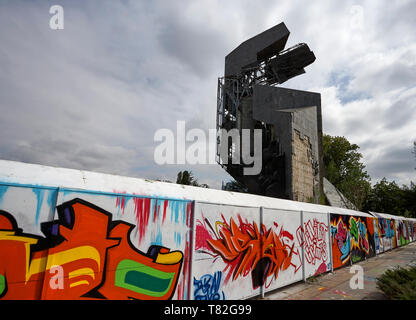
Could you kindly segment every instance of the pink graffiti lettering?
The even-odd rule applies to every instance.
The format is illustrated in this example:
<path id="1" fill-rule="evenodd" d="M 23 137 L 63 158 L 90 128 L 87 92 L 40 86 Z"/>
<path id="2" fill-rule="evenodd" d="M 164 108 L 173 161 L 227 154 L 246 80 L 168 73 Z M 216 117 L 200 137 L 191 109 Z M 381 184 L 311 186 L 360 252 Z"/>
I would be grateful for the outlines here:
<path id="1" fill-rule="evenodd" d="M 303 237 L 304 243 L 305 257 L 308 263 L 315 265 L 319 261 L 324 262 L 328 259 L 327 248 L 326 235 L 328 228 L 325 224 L 320 222 L 316 219 L 308 221 L 305 225 L 305 229 Z"/>

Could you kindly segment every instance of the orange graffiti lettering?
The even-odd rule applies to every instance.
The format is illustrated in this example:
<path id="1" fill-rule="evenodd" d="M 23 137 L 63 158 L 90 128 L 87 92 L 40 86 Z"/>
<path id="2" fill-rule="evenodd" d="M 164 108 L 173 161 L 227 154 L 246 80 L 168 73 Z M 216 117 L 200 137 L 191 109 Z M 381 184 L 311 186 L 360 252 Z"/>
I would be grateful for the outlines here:
<path id="1" fill-rule="evenodd" d="M 6 212 L 0 210 L 0 293 L 0 298 L 9 299 L 145 299 L 168 299 L 173 296 L 184 256 L 181 251 L 171 251 L 161 246 L 151 246 L 146 254 L 138 250 L 130 243 L 130 233 L 135 226 L 121 221 L 111 222 L 111 214 L 81 199 L 76 199 L 57 207 L 59 220 L 41 224 L 41 229 L 46 237 L 25 234 L 19 229 L 13 216 Z M 50 283 L 54 281 L 55 272 L 51 272 L 57 266 L 63 267 L 63 287 L 51 287 Z"/>
<path id="2" fill-rule="evenodd" d="M 276 279 L 280 271 L 288 269 L 291 265 L 294 266 L 292 259 L 295 252 L 293 238 L 292 234 L 282 229 L 278 235 L 271 229 L 267 229 L 263 224 L 260 231 L 256 222 L 251 223 L 243 222 L 239 215 L 239 225 L 231 217 L 229 225 L 225 220 L 223 216 L 223 222 L 217 222 L 215 231 L 216 239 L 208 239 L 206 240 L 212 251 L 220 256 L 228 264 L 229 272 L 225 279 L 225 283 L 229 280 L 231 276 L 234 281 L 239 277 L 246 277 L 251 271 L 253 283 L 253 287 L 256 288 L 261 285 L 270 277 Z M 205 221 L 210 226 L 208 220 Z M 288 244 L 284 240 L 292 243 Z M 295 266 L 295 272 L 297 271 Z"/>

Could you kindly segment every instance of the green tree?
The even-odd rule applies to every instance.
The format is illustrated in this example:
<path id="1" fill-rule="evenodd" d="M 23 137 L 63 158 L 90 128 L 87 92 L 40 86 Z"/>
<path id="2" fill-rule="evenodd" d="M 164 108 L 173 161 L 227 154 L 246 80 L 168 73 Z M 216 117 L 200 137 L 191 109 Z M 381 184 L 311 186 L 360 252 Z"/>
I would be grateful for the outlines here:
<path id="1" fill-rule="evenodd" d="M 195 186 L 200 187 L 208 188 L 210 187 L 206 184 L 199 184 L 197 180 L 194 176 L 192 172 L 193 171 L 189 171 L 185 170 L 184 171 L 180 171 L 177 175 L 177 178 L 176 183 L 178 184 Z"/>
<path id="2" fill-rule="evenodd" d="M 412 181 L 409 186 L 403 185 L 401 188 L 395 181 L 389 182 L 384 177 L 381 181 L 374 185 L 368 195 L 364 206 L 364 210 L 403 216 L 410 217 L 416 217 L 416 186 Z"/>
<path id="3" fill-rule="evenodd" d="M 403 205 L 405 209 L 403 215 L 410 217 L 416 218 L 416 184 L 412 182 L 410 182 L 410 186 L 403 186 L 403 200 L 404 204 Z"/>
<path id="4" fill-rule="evenodd" d="M 404 193 L 398 184 L 397 186 L 396 181 L 388 182 L 386 178 L 383 178 L 382 180 L 374 185 L 368 195 L 364 207 L 365 210 L 391 214 L 396 215 L 402 215 L 404 210 L 403 204 L 403 199 Z"/>
<path id="5" fill-rule="evenodd" d="M 394 269 L 389 269 L 385 272 L 381 276 L 377 278 L 376 286 L 386 294 L 388 298 L 395 300 L 416 300 L 416 267 L 403 268 L 399 266 Z"/>
<path id="6" fill-rule="evenodd" d="M 325 177 L 360 210 L 362 209 L 367 195 L 371 188 L 370 177 L 365 169 L 365 165 L 361 162 L 362 154 L 358 152 L 359 146 L 355 144 L 352 144 L 344 137 L 325 135 L 323 137 L 323 148 L 324 152 L 323 157 L 324 163 Z"/>
<path id="7" fill-rule="evenodd" d="M 228 191 L 240 192 L 244 193 L 248 193 L 248 189 L 241 183 L 237 181 L 233 180 L 228 182 L 223 186 L 223 188 L 221 189 Z"/>

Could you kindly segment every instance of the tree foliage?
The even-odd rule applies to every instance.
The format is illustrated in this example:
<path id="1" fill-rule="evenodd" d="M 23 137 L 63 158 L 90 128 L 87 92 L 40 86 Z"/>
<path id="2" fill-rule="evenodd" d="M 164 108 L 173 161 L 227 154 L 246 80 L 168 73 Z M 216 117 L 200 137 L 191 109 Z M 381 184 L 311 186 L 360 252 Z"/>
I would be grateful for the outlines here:
<path id="1" fill-rule="evenodd" d="M 364 211 L 371 211 L 396 215 L 400 215 L 408 217 L 416 217 L 416 186 L 412 181 L 409 186 L 403 185 L 401 188 L 395 181 L 389 182 L 384 177 L 382 180 L 373 186 L 367 197 L 364 207 Z"/>
<path id="2" fill-rule="evenodd" d="M 366 171 L 365 166 L 361 161 L 362 155 L 359 151 L 359 146 L 355 144 L 352 144 L 344 137 L 325 135 L 323 137 L 323 148 L 324 152 L 323 156 L 325 175 L 325 177 L 359 209 L 362 209 L 364 203 L 367 195 L 371 188 L 370 177 Z"/>
<path id="3" fill-rule="evenodd" d="M 191 171 L 183 170 L 185 171 L 181 171 L 177 174 L 177 178 L 176 183 L 178 184 L 194 186 L 208 188 L 210 187 L 206 184 L 199 184 L 197 180 L 194 176 L 194 175 Z"/>
<path id="4" fill-rule="evenodd" d="M 405 185 L 401 186 L 397 185 L 395 181 L 390 182 L 385 178 L 384 178 L 374 185 L 368 195 L 364 207 L 364 211 L 373 211 L 383 213 L 387 213 L 395 215 L 399 215 L 416 218 L 416 184 L 411 181 L 409 186 Z M 416 158 L 416 140 L 413 144 L 413 152 Z"/>
<path id="5" fill-rule="evenodd" d="M 376 283 L 377 287 L 385 293 L 390 299 L 397 300 L 416 300 L 416 267 L 402 268 L 404 267 L 397 267 L 393 270 L 387 270 L 382 276 L 378 277 Z"/>
<path id="6" fill-rule="evenodd" d="M 223 186 L 222 190 L 238 192 L 247 193 L 248 191 L 248 189 L 241 183 L 237 181 L 233 180 L 228 182 Z"/>
<path id="7" fill-rule="evenodd" d="M 384 177 L 382 180 L 374 185 L 368 195 L 366 201 L 364 208 L 369 211 L 373 211 L 383 213 L 387 213 L 397 215 L 403 214 L 404 208 L 404 204 L 402 200 L 404 195 L 403 190 L 397 185 L 395 181 L 389 182 Z"/>

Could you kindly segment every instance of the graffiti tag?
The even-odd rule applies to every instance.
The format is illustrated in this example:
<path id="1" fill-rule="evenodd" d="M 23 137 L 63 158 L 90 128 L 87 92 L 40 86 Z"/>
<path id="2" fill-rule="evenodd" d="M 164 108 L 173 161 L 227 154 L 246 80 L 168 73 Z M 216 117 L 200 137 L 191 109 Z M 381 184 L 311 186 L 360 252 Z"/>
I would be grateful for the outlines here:
<path id="1" fill-rule="evenodd" d="M 202 276 L 199 281 L 194 277 L 194 296 L 195 300 L 225 300 L 225 296 L 224 292 L 219 292 L 220 288 L 222 275 L 222 271 L 217 271 L 214 275 L 208 274 Z"/>

